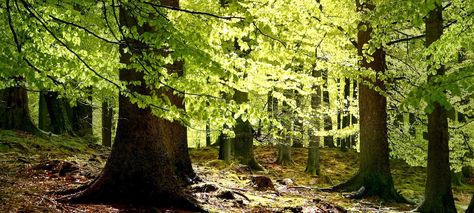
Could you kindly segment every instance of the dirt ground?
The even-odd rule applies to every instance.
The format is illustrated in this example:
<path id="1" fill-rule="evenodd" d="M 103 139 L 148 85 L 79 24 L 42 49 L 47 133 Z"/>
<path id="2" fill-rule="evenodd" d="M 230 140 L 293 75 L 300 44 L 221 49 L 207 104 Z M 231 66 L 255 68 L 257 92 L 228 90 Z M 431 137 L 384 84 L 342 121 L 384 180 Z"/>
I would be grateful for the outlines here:
<path id="1" fill-rule="evenodd" d="M 326 187 L 347 180 L 357 169 L 357 153 L 353 151 L 343 152 L 336 149 L 322 149 L 321 169 L 323 174 L 319 176 L 309 176 L 303 172 L 306 159 L 306 149 L 298 148 L 293 150 L 294 165 L 285 167 L 275 164 L 276 149 L 272 146 L 258 146 L 256 150 L 257 159 L 268 170 L 256 174 L 243 165 L 235 164 L 227 164 L 217 159 L 217 148 L 212 147 L 190 150 L 195 170 L 203 181 L 187 188 L 208 212 L 395 212 L 412 210 L 416 205 L 383 203 L 376 198 L 353 200 L 345 198 L 343 193 L 334 193 L 320 192 L 319 188 Z M 174 212 L 178 211 L 145 207 L 113 205 L 85 205 L 62 203 L 57 200 L 70 190 L 91 182 L 100 172 L 108 156 L 109 149 L 89 142 L 85 139 L 52 136 L 40 138 L 22 133 L 7 131 L 0 131 L 0 212 Z M 423 168 L 410 167 L 401 161 L 392 161 L 392 168 L 397 189 L 407 198 L 416 203 L 421 201 L 423 194 L 425 173 Z M 460 211 L 466 208 L 473 191 L 472 185 L 455 186 L 455 199 Z"/>

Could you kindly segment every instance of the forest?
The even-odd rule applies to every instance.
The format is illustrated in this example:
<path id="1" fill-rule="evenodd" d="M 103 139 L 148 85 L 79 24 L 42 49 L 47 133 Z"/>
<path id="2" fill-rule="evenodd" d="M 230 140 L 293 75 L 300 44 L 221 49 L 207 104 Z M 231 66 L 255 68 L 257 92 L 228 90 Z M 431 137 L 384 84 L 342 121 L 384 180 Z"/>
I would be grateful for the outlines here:
<path id="1" fill-rule="evenodd" d="M 0 0 L 0 212 L 408 212 L 474 212 L 474 101 L 474 0 L 165 0 Z"/>

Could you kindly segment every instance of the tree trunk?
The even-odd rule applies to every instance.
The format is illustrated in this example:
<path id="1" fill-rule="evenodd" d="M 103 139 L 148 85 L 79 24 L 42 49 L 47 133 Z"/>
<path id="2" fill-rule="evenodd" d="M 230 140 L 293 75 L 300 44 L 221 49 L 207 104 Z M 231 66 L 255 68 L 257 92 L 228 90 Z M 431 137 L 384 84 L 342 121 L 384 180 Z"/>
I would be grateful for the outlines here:
<path id="1" fill-rule="evenodd" d="M 324 83 L 323 85 L 323 89 L 322 93 L 323 97 L 322 97 L 324 104 L 327 108 L 329 111 L 330 109 L 330 98 L 328 88 L 328 71 L 323 69 L 322 74 L 322 78 Z M 327 131 L 331 131 L 333 127 L 332 126 L 332 119 L 330 115 L 329 114 L 325 114 L 323 120 L 324 126 L 324 130 Z M 335 147 L 333 135 L 327 135 L 329 136 L 324 136 L 324 146 L 333 148 Z"/>
<path id="2" fill-rule="evenodd" d="M 74 135 L 72 127 L 71 118 L 72 117 L 69 111 L 70 109 L 69 103 L 63 98 L 58 98 L 59 94 L 56 92 L 47 92 L 44 96 L 47 104 L 48 112 L 50 116 L 51 125 L 51 132 L 55 134 L 62 134 L 66 133 Z"/>
<path id="3" fill-rule="evenodd" d="M 320 122 L 319 116 L 316 111 L 321 105 L 321 95 L 322 93 L 321 86 L 318 85 L 313 87 L 315 91 L 311 98 L 311 108 L 313 113 L 312 117 L 315 127 L 308 132 L 310 133 L 307 162 L 305 172 L 311 175 L 320 175 L 320 167 L 319 163 L 320 153 L 319 149 L 320 143 L 320 137 L 315 134 L 317 129 L 318 131 L 320 126 L 321 120 Z M 316 78 L 321 77 L 321 71 L 317 70 L 312 70 L 312 76 Z"/>
<path id="4" fill-rule="evenodd" d="M 448 124 L 447 111 L 437 102 L 433 103 L 434 110 L 428 114 L 428 155 L 427 176 L 425 190 L 425 199 L 419 207 L 417 211 L 424 212 L 456 212 L 451 185 L 449 157 L 449 145 Z M 428 47 L 442 36 L 443 32 L 443 27 L 442 6 L 436 3 L 435 9 L 430 12 L 425 20 L 426 34 L 426 47 Z M 445 71 L 443 66 L 441 66 L 435 75 L 430 75 L 428 78 L 428 82 L 432 82 L 434 76 L 440 76 L 444 75 Z"/>
<path id="5" fill-rule="evenodd" d="M 344 191 L 358 191 L 349 197 L 358 198 L 369 196 L 378 196 L 385 200 L 401 202 L 407 201 L 395 190 L 390 170 L 389 157 L 389 149 L 387 131 L 387 104 L 386 97 L 380 94 L 374 88 L 359 82 L 360 143 L 360 163 L 358 173 L 348 181 L 332 188 L 333 190 Z M 362 57 L 361 66 L 365 68 L 369 68 L 378 73 L 383 73 L 386 67 L 385 58 L 385 53 L 380 47 L 370 56 L 374 59 L 369 63 L 363 52 L 363 46 L 368 43 L 371 38 L 372 30 L 369 23 L 361 23 L 359 29 L 364 25 L 368 27 L 366 31 L 358 30 L 358 55 Z M 383 80 L 378 79 L 374 81 L 367 78 L 364 80 L 370 82 L 375 86 L 383 90 L 385 89 Z M 367 9 L 373 9 L 373 5 L 365 3 L 358 5 L 358 11 L 362 12 Z"/>
<path id="6" fill-rule="evenodd" d="M 228 163 L 231 161 L 232 157 L 232 147 L 231 142 L 228 137 L 221 133 L 218 138 L 219 148 L 219 155 L 218 159 L 221 160 L 226 161 L 224 162 Z"/>
<path id="7" fill-rule="evenodd" d="M 91 135 L 93 134 L 92 129 L 92 118 L 93 114 L 92 103 L 92 97 L 93 96 L 89 97 L 88 102 L 78 101 L 76 106 L 72 108 L 72 123 L 73 131 L 80 136 Z"/>
<path id="8" fill-rule="evenodd" d="M 186 128 L 177 122 L 171 122 L 154 116 L 150 107 L 140 108 L 121 93 L 119 99 L 119 116 L 117 132 L 110 156 L 99 178 L 88 188 L 71 201 L 82 202 L 128 203 L 166 207 L 173 207 L 195 211 L 202 211 L 183 191 L 180 179 L 185 176 L 189 176 L 186 171 L 190 165 L 186 142 Z M 171 92 L 161 90 L 153 91 L 145 83 L 144 74 L 133 69 L 120 69 L 120 80 L 126 82 L 139 81 L 141 85 L 134 85 L 130 84 L 127 86 L 130 91 L 145 95 L 168 95 L 174 105 L 178 103 L 178 107 L 184 107 L 183 101 L 179 103 L 179 98 L 175 96 L 170 96 Z M 139 26 L 136 18 L 127 9 L 126 5 L 120 5 L 120 24 L 128 28 L 137 27 L 140 33 L 153 30 L 147 24 Z M 120 61 L 124 64 L 131 64 L 132 54 L 143 54 L 141 49 L 145 44 L 133 38 L 124 38 L 131 47 L 126 54 L 124 45 L 120 47 Z M 161 3 L 175 7 L 179 7 L 179 1 L 162 1 Z M 182 63 L 176 63 L 170 71 L 176 72 L 181 70 L 174 68 L 182 68 Z"/>
<path id="9" fill-rule="evenodd" d="M 27 92 L 24 88 L 17 86 L 0 90 L 0 129 L 5 129 L 18 130 L 35 133 L 37 132 L 37 129 L 31 120 L 28 105 L 28 99 Z"/>
<path id="10" fill-rule="evenodd" d="M 260 171 L 265 169 L 259 164 L 255 158 L 254 154 L 253 139 L 253 130 L 251 125 L 249 121 L 244 121 L 240 118 L 238 118 L 234 127 L 235 137 L 233 140 L 234 150 L 235 154 L 235 158 L 241 163 L 249 166 L 253 170 Z M 241 104 L 248 101 L 248 93 L 239 91 L 236 90 L 233 99 L 239 104 Z"/>
<path id="11" fill-rule="evenodd" d="M 209 146 L 207 147 L 211 146 L 211 136 L 210 123 L 208 120 L 206 123 L 206 146 Z"/>
<path id="12" fill-rule="evenodd" d="M 111 107 L 107 101 L 103 101 L 101 106 L 102 110 L 102 145 L 105 146 L 109 147 L 112 145 L 112 141 L 113 115 L 113 107 Z"/>
<path id="13" fill-rule="evenodd" d="M 50 131 L 50 127 L 51 123 L 50 118 L 48 111 L 47 105 L 44 92 L 40 92 L 39 94 L 38 113 L 38 128 L 44 131 Z"/>
<path id="14" fill-rule="evenodd" d="M 474 213 L 474 194 L 471 199 L 470 203 L 466 211 L 464 212 L 467 213 Z"/>
<path id="15" fill-rule="evenodd" d="M 293 147 L 288 144 L 279 144 L 278 147 L 278 152 L 277 159 L 276 163 L 283 166 L 289 166 L 294 165 L 294 162 L 291 155 L 291 148 Z"/>

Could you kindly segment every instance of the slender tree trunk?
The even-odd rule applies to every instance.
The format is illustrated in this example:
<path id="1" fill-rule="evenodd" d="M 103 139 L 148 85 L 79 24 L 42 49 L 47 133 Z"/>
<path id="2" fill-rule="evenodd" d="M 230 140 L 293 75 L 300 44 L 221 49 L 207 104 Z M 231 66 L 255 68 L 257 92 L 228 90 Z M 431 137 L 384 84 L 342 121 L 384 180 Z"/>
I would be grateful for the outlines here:
<path id="1" fill-rule="evenodd" d="M 320 143 L 320 137 L 315 134 L 319 127 L 321 122 L 318 115 L 316 111 L 321 105 L 321 96 L 322 92 L 321 90 L 321 86 L 317 85 L 318 86 L 314 86 L 315 90 L 315 94 L 312 95 L 311 100 L 311 108 L 313 112 L 312 118 L 314 123 L 315 123 L 315 127 L 309 131 L 310 133 L 308 152 L 307 164 L 306 167 L 305 172 L 311 175 L 320 175 L 320 164 L 319 166 L 320 153 L 319 149 Z M 313 70 L 312 75 L 316 78 L 321 77 L 321 71 L 317 70 Z"/>
<path id="2" fill-rule="evenodd" d="M 348 181 L 332 188 L 333 190 L 344 191 L 358 191 L 349 197 L 358 198 L 369 196 L 378 196 L 385 200 L 401 202 L 407 201 L 395 190 L 390 170 L 389 157 L 389 151 L 387 131 L 387 102 L 385 97 L 377 92 L 374 88 L 363 83 L 359 83 L 360 143 L 360 161 L 358 173 Z M 362 25 L 368 26 L 366 31 L 359 30 L 358 35 L 358 54 L 362 57 L 361 66 L 365 68 L 369 68 L 378 73 L 383 73 L 386 67 L 385 60 L 385 53 L 383 49 L 379 48 L 370 56 L 374 59 L 369 63 L 364 53 L 363 46 L 368 43 L 371 38 L 372 30 L 369 23 L 361 23 L 359 28 L 360 30 Z M 383 80 L 378 79 L 374 81 L 367 78 L 364 80 L 370 82 L 375 86 L 382 90 L 385 89 Z M 362 12 L 367 9 L 372 10 L 374 6 L 363 2 L 363 4 L 358 4 L 358 11 Z"/>
<path id="3" fill-rule="evenodd" d="M 31 120 L 28 105 L 28 99 L 27 92 L 24 88 L 17 86 L 0 90 L 0 129 L 5 129 L 18 130 L 35 133 L 37 132 L 37 129 Z"/>
<path id="4" fill-rule="evenodd" d="M 189 176 L 189 174 L 177 174 L 178 170 L 186 173 L 188 156 L 187 146 L 182 145 L 186 142 L 186 128 L 177 122 L 170 122 L 153 115 L 150 108 L 140 108 L 121 93 L 119 99 L 119 117 L 117 131 L 110 156 L 99 178 L 88 188 L 72 199 L 72 201 L 83 202 L 127 203 L 179 208 L 194 211 L 202 211 L 184 192 L 181 186 L 183 176 Z M 127 85 L 130 91 L 145 95 L 167 95 L 173 104 L 178 104 L 178 107 L 184 107 L 184 103 L 178 103 L 180 98 L 170 95 L 171 91 L 154 91 L 147 86 L 144 78 L 144 74 L 133 69 L 120 69 L 120 80 L 125 82 L 138 81 L 141 85 Z M 138 33 L 154 30 L 146 24 L 140 27 L 136 18 L 127 9 L 126 5 L 120 5 L 120 24 L 128 28 L 137 27 Z M 132 54 L 143 54 L 141 49 L 145 44 L 133 38 L 124 38 L 131 47 L 126 54 L 124 45 L 120 47 L 120 61 L 124 64 L 131 64 Z M 169 6 L 178 7 L 180 3 L 176 0 L 160 2 Z M 180 71 L 174 68 L 182 68 L 182 63 L 176 63 L 170 71 Z M 179 160 L 179 157 L 187 159 Z"/>
<path id="5" fill-rule="evenodd" d="M 264 169 L 257 161 L 254 154 L 253 137 L 253 130 L 251 125 L 249 121 L 244 121 L 239 117 L 236 122 L 237 122 L 234 128 L 235 136 L 233 140 L 233 144 L 235 148 L 234 150 L 236 159 L 243 164 L 247 165 L 253 170 L 259 171 Z M 241 104 L 248 101 L 248 93 L 239 91 L 236 90 L 233 99 L 239 104 Z"/>
<path id="6" fill-rule="evenodd" d="M 322 77 L 324 82 L 323 86 L 323 90 L 322 92 L 324 105 L 326 106 L 329 111 L 330 109 L 330 98 L 328 88 L 328 71 L 323 69 L 322 73 Z M 324 126 L 324 130 L 327 131 L 331 131 L 333 127 L 332 119 L 330 115 L 329 114 L 325 114 L 323 120 Z M 324 146 L 327 147 L 333 148 L 335 147 L 333 135 L 327 135 L 329 136 L 324 136 Z"/>
<path id="7" fill-rule="evenodd" d="M 209 146 L 207 147 L 211 146 L 211 136 L 210 123 L 208 120 L 206 123 L 206 146 Z"/>
<path id="8" fill-rule="evenodd" d="M 51 123 L 50 118 L 48 111 L 47 105 L 44 92 L 40 92 L 39 94 L 38 113 L 38 128 L 44 131 L 50 131 L 50 127 Z"/>
<path id="9" fill-rule="evenodd" d="M 112 141 L 113 115 L 113 107 L 110 106 L 108 101 L 103 101 L 101 106 L 102 110 L 102 145 L 105 146 L 109 147 L 112 145 Z"/>
<path id="10" fill-rule="evenodd" d="M 301 134 L 298 134 L 302 136 L 298 137 L 293 136 L 293 138 L 292 147 L 297 148 L 303 148 L 304 144 L 303 143 L 304 128 L 303 123 L 298 115 L 295 115 L 293 124 L 294 128 L 293 131 Z M 294 94 L 293 96 L 296 97 L 297 103 L 297 107 L 302 108 L 303 108 L 304 101 L 304 97 L 303 96 L 298 94 Z"/>
<path id="11" fill-rule="evenodd" d="M 428 156 L 427 175 L 425 191 L 425 199 L 417 210 L 421 212 L 456 212 L 451 185 L 449 157 L 449 146 L 448 123 L 447 112 L 438 101 L 433 103 L 434 110 L 428 114 Z M 442 36 L 443 32 L 442 4 L 435 3 L 436 5 L 435 9 L 430 12 L 425 20 L 426 34 L 426 46 L 428 47 Z M 435 74 L 428 77 L 428 82 L 433 82 L 433 76 L 444 76 L 445 70 L 442 65 Z"/>
<path id="12" fill-rule="evenodd" d="M 73 131 L 79 136 L 92 135 L 92 118 L 93 114 L 92 101 L 92 96 L 90 96 L 87 101 L 88 102 L 78 101 L 76 106 L 72 108 L 72 123 Z"/>

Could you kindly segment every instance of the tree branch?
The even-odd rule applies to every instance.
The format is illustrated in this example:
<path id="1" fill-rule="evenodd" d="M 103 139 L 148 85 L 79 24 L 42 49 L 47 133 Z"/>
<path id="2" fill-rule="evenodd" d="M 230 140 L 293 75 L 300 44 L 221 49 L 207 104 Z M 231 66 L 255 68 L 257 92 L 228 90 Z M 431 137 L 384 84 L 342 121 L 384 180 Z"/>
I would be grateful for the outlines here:
<path id="1" fill-rule="evenodd" d="M 149 2 L 141 2 L 144 4 L 151 5 L 149 6 L 155 7 L 169 9 L 171 10 L 183 12 L 195 15 L 200 15 L 209 16 L 215 18 L 228 20 L 237 19 L 242 20 L 246 19 L 244 17 L 232 16 L 222 16 L 210 13 L 198 11 L 193 11 L 176 7 L 172 6 L 163 5 Z"/>

